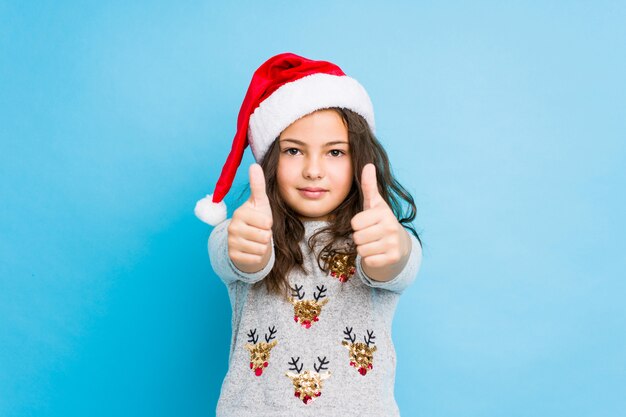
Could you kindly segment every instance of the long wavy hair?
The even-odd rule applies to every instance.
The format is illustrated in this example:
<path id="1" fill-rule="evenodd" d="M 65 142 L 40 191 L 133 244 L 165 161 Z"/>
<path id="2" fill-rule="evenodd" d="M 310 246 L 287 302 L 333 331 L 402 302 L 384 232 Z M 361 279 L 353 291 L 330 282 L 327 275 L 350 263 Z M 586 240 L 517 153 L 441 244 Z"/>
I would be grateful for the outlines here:
<path id="1" fill-rule="evenodd" d="M 394 177 L 387 154 L 372 132 L 364 118 L 351 110 L 343 108 L 330 108 L 341 116 L 348 130 L 349 149 L 353 168 L 353 184 L 345 200 L 328 215 L 329 225 L 312 234 L 306 243 L 312 251 L 317 245 L 321 235 L 324 234 L 327 243 L 317 254 L 318 266 L 328 274 L 329 268 L 327 260 L 329 255 L 340 253 L 356 257 L 356 247 L 351 239 L 352 230 L 350 220 L 363 209 L 363 199 L 360 174 L 367 163 L 373 163 L 376 167 L 377 182 L 380 194 L 392 210 L 399 222 L 423 244 L 412 223 L 416 216 L 416 208 L 413 197 Z M 280 152 L 277 139 L 271 145 L 260 163 L 266 179 L 266 190 L 272 210 L 273 220 L 272 232 L 274 241 L 275 261 L 273 268 L 265 279 L 254 285 L 265 283 L 268 292 L 289 296 L 288 273 L 295 267 L 304 273 L 303 258 L 299 243 L 305 237 L 305 228 L 297 213 L 285 204 L 279 193 L 277 181 L 277 170 Z M 345 242 L 339 250 L 337 246 L 338 242 Z"/>

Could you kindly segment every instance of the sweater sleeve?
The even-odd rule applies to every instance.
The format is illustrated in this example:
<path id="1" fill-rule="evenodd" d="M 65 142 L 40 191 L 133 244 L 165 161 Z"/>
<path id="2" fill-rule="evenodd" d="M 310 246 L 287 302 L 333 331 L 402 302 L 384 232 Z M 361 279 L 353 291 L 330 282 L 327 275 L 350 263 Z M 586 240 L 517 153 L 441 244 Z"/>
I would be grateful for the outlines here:
<path id="1" fill-rule="evenodd" d="M 227 219 L 215 226 L 209 237 L 208 244 L 208 249 L 210 261 L 214 271 L 225 284 L 229 284 L 238 280 L 247 283 L 251 284 L 259 281 L 267 276 L 273 267 L 275 259 L 274 246 L 272 237 L 272 250 L 270 258 L 267 264 L 262 270 L 252 273 L 247 273 L 240 270 L 233 264 L 228 254 L 228 234 L 227 227 L 232 219 Z"/>
<path id="2" fill-rule="evenodd" d="M 400 273 L 389 281 L 377 281 L 367 276 L 362 268 L 361 261 L 361 256 L 357 255 L 355 263 L 356 263 L 356 272 L 364 284 L 373 288 L 384 289 L 398 293 L 402 293 L 414 280 L 421 266 L 422 254 L 422 249 L 418 240 L 410 233 L 409 233 L 412 243 L 412 247 L 406 264 Z"/>

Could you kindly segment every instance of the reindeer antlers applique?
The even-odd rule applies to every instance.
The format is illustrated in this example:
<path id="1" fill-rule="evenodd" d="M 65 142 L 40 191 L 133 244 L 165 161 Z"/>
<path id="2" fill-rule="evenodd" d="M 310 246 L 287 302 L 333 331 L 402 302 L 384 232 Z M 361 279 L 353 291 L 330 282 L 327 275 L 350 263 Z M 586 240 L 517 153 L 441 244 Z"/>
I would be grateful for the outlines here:
<path id="1" fill-rule="evenodd" d="M 355 264 L 356 256 L 354 255 L 345 254 L 332 251 L 323 255 L 322 258 L 325 261 L 331 276 L 337 278 L 342 283 L 347 282 L 354 274 L 356 270 Z"/>
<path id="2" fill-rule="evenodd" d="M 346 327 L 343 333 L 346 335 L 342 341 L 342 345 L 347 347 L 349 351 L 350 365 L 356 368 L 361 375 L 365 376 L 369 370 L 373 370 L 373 354 L 377 349 L 374 343 L 375 336 L 373 331 L 366 330 L 368 337 L 364 336 L 364 343 L 360 342 L 356 342 L 356 335 L 352 333 L 352 327 Z"/>
<path id="3" fill-rule="evenodd" d="M 327 367 L 329 363 L 326 357 L 322 358 L 318 357 L 314 367 L 315 371 L 307 370 L 302 373 L 303 364 L 299 363 L 300 357 L 296 358 L 292 357 L 288 364 L 290 365 L 289 370 L 285 375 L 291 379 L 295 390 L 295 397 L 303 401 L 304 404 L 308 405 L 316 398 L 321 396 L 321 392 L 323 381 L 331 377 Z"/>
<path id="4" fill-rule="evenodd" d="M 269 334 L 265 333 L 265 342 L 261 342 L 257 344 L 259 336 L 256 333 L 256 329 L 251 329 L 247 334 L 249 343 L 244 346 L 250 353 L 250 369 L 253 369 L 256 376 L 261 376 L 263 372 L 263 369 L 267 367 L 270 356 L 271 349 L 277 344 L 277 340 L 273 340 L 277 331 L 273 325 L 271 328 L 268 327 Z"/>
<path id="5" fill-rule="evenodd" d="M 321 314 L 322 308 L 328 301 L 325 294 L 327 290 L 325 286 L 316 286 L 317 291 L 314 292 L 314 300 L 304 300 L 305 292 L 302 290 L 303 286 L 299 286 L 296 284 L 294 288 L 290 287 L 292 291 L 292 295 L 289 299 L 290 303 L 294 306 L 294 321 L 309 329 L 313 323 L 319 321 L 319 315 Z M 296 299 L 292 297 L 297 297 Z"/>

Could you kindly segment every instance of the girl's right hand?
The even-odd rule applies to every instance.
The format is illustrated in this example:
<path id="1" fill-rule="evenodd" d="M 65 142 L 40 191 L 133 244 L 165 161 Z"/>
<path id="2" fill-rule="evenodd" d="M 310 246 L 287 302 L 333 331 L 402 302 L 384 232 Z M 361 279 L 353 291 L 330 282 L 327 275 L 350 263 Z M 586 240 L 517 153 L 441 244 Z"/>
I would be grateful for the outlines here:
<path id="1" fill-rule="evenodd" d="M 250 166 L 249 174 L 251 194 L 249 199 L 234 212 L 230 223 L 227 229 L 228 233 L 228 255 L 235 266 L 240 270 L 246 273 L 252 273 L 262 270 L 270 260 L 272 249 L 271 237 L 273 220 L 270 203 L 266 193 L 266 187 L 264 175 L 261 166 L 255 163 Z"/>

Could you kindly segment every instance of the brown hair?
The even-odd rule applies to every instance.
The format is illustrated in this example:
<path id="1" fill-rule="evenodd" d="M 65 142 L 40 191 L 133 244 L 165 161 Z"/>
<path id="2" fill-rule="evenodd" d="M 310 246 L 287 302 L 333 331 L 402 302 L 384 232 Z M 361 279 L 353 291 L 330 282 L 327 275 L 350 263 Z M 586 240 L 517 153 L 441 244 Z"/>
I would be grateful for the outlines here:
<path id="1" fill-rule="evenodd" d="M 324 272 L 328 272 L 325 255 L 339 252 L 335 246 L 336 242 L 343 241 L 351 242 L 350 236 L 353 232 L 350 221 L 357 214 L 362 211 L 363 199 L 360 183 L 360 174 L 367 163 L 373 163 L 376 167 L 377 181 L 380 194 L 392 210 L 402 225 L 415 236 L 421 246 L 421 240 L 411 223 L 416 218 L 416 207 L 412 196 L 393 176 L 387 154 L 362 116 L 350 110 L 342 108 L 331 108 L 341 116 L 348 129 L 348 139 L 353 168 L 353 184 L 345 200 L 329 214 L 329 225 L 315 232 L 309 239 L 307 243 L 310 249 L 314 248 L 321 234 L 326 232 L 331 236 L 330 243 L 326 244 L 317 256 L 318 265 Z M 298 216 L 283 200 L 280 196 L 276 179 L 280 150 L 277 139 L 270 146 L 261 163 L 266 180 L 266 190 L 271 205 L 274 222 L 272 227 L 275 255 L 275 262 L 271 271 L 260 283 L 264 281 L 268 292 L 289 294 L 287 275 L 292 268 L 297 268 L 304 272 L 303 257 L 299 243 L 304 238 L 305 232 L 304 226 Z M 356 257 L 356 247 L 353 243 L 340 252 Z M 403 207 L 402 202 L 406 203 L 407 208 Z"/>

